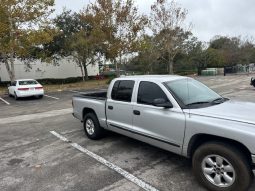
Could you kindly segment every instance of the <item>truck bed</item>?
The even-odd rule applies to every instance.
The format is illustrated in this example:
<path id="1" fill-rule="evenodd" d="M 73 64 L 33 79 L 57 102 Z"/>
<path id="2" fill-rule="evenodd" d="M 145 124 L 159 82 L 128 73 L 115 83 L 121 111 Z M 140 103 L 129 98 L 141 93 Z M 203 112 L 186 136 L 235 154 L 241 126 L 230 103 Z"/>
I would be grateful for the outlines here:
<path id="1" fill-rule="evenodd" d="M 74 95 L 74 97 L 78 97 L 85 98 L 93 99 L 106 100 L 107 96 L 107 91 L 98 91 L 100 92 L 95 92 L 81 93 Z"/>

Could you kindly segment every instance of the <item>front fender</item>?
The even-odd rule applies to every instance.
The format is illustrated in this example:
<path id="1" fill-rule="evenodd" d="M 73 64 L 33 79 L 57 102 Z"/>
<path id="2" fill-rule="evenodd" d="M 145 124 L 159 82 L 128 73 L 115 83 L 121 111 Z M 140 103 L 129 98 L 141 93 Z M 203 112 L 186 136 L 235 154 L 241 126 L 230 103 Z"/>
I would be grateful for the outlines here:
<path id="1" fill-rule="evenodd" d="M 251 152 L 249 153 L 255 154 L 255 146 L 254 142 L 255 138 L 255 125 L 246 123 L 228 120 L 205 116 L 193 114 L 190 114 L 186 119 L 186 130 L 183 147 L 183 151 L 182 153 L 184 156 L 188 156 L 188 148 L 189 144 L 193 137 L 199 134 L 205 134 L 215 136 L 232 140 L 236 141 L 244 145 Z"/>

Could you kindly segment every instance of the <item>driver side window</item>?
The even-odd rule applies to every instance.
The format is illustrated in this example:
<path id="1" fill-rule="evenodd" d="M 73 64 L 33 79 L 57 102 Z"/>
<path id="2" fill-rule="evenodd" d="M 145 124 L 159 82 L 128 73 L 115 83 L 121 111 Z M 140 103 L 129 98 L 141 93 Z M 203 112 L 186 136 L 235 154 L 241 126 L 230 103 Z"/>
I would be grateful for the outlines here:
<path id="1" fill-rule="evenodd" d="M 161 88 L 156 84 L 152 82 L 148 82 L 142 81 L 139 86 L 138 92 L 137 103 L 142 104 L 149 105 L 153 105 L 153 101 L 156 99 L 163 99 L 168 100 L 167 96 L 165 94 Z"/>

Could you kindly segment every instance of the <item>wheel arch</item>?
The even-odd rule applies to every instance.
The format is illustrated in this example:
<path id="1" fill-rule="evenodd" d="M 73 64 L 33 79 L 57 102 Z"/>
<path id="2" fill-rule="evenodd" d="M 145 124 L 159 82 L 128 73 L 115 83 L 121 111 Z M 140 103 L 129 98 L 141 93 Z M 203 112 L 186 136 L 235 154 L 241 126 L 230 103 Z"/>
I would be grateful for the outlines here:
<path id="1" fill-rule="evenodd" d="M 230 139 L 218 136 L 206 134 L 196 134 L 198 135 L 194 135 L 190 140 L 188 147 L 187 153 L 188 157 L 192 158 L 194 153 L 198 147 L 207 142 L 217 141 L 220 142 L 227 143 L 233 145 L 241 151 L 247 158 L 249 163 L 252 164 L 251 152 L 249 150 L 245 145 L 237 141 Z"/>
<path id="2" fill-rule="evenodd" d="M 94 116 L 97 116 L 95 111 L 93 110 L 95 109 L 85 107 L 84 109 L 83 107 L 83 112 L 82 113 L 83 121 L 85 116 L 85 115 L 89 113 L 92 113 L 96 115 Z"/>

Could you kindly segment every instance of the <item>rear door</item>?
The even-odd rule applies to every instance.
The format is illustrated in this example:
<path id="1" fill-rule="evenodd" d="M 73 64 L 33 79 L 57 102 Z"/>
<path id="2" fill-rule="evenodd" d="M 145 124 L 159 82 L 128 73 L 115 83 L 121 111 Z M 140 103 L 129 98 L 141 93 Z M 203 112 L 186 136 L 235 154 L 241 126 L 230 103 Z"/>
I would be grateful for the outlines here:
<path id="1" fill-rule="evenodd" d="M 132 99 L 133 91 L 135 83 L 135 81 L 131 80 L 119 80 L 114 83 L 111 94 L 108 98 L 106 104 L 106 111 L 108 128 L 112 129 L 111 130 L 125 134 L 123 131 L 132 129 L 133 106 L 131 101 Z"/>
<path id="2" fill-rule="evenodd" d="M 139 139 L 152 144 L 160 147 L 180 154 L 183 140 L 184 136 L 185 126 L 185 116 L 178 104 L 174 103 L 174 99 L 166 89 L 163 84 L 158 84 L 153 82 L 145 81 L 140 81 L 138 88 L 137 103 L 134 103 L 133 109 L 134 111 L 133 125 L 133 129 L 136 133 Z M 158 98 L 168 100 L 173 104 L 173 108 L 166 108 L 153 106 L 153 100 Z"/>

